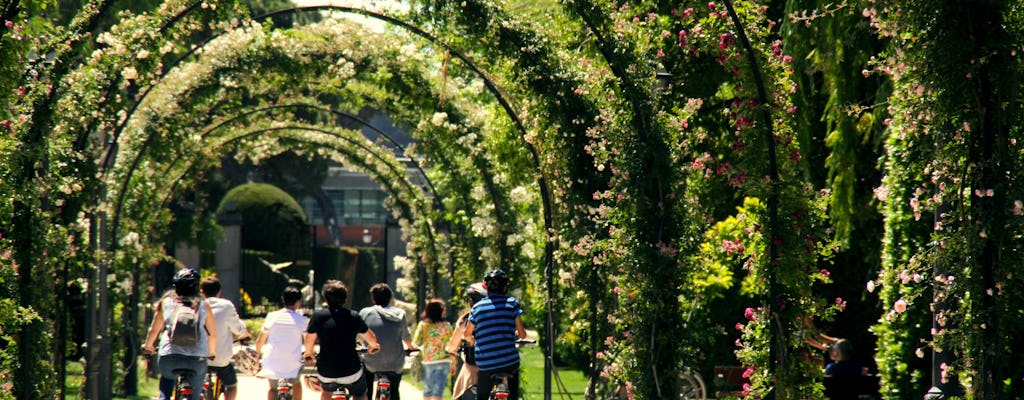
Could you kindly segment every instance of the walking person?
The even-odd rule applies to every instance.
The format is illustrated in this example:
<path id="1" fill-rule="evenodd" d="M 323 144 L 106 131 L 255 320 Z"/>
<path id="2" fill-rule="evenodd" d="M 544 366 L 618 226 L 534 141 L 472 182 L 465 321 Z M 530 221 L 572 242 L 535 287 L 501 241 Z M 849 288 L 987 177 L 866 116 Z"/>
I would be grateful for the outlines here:
<path id="1" fill-rule="evenodd" d="M 379 283 L 371 287 L 370 292 L 374 305 L 360 310 L 359 315 L 376 337 L 381 346 L 381 351 L 376 354 L 367 354 L 363 359 L 365 367 L 372 374 L 367 379 L 367 390 L 372 393 L 374 381 L 373 375 L 380 373 L 387 376 L 392 386 L 397 388 L 400 384 L 405 363 L 405 348 L 414 349 L 405 310 L 392 305 L 393 293 L 390 287 L 384 283 Z M 392 400 L 401 400 L 399 391 L 393 391 Z"/>
<path id="2" fill-rule="evenodd" d="M 456 322 L 453 334 L 446 347 L 448 353 L 460 355 L 462 359 L 457 359 L 455 364 L 462 364 L 457 369 L 458 373 L 453 383 L 453 399 L 463 399 L 468 400 L 476 398 L 478 368 L 476 364 L 472 346 L 466 343 L 465 339 L 468 320 L 472 306 L 487 296 L 487 291 L 482 282 L 470 284 L 466 289 L 468 307 L 459 317 Z"/>
<path id="3" fill-rule="evenodd" d="M 282 309 L 268 313 L 255 345 L 257 353 L 261 355 L 261 369 L 256 375 L 268 379 L 269 387 L 267 393 L 267 400 L 276 400 L 278 381 L 284 379 L 292 385 L 292 399 L 297 400 L 302 400 L 302 385 L 297 382 L 302 363 L 303 342 L 308 319 L 297 311 L 302 305 L 302 294 L 299 288 L 292 286 L 287 286 L 283 292 L 281 297 L 283 305 Z"/>
<path id="4" fill-rule="evenodd" d="M 434 298 L 428 302 L 413 335 L 413 344 L 420 348 L 422 359 L 423 392 L 424 400 L 442 400 L 447 382 L 449 373 L 452 368 L 452 356 L 445 350 L 445 346 L 452 336 L 453 332 L 451 324 L 444 320 L 446 312 L 445 303 L 440 299 Z"/>
<path id="5" fill-rule="evenodd" d="M 366 380 L 372 379 L 365 376 L 363 365 L 356 350 L 356 339 L 367 342 L 367 350 L 369 355 L 378 354 L 381 350 L 381 346 L 373 332 L 356 312 L 344 307 L 348 295 L 346 286 L 339 280 L 329 280 L 324 283 L 321 291 L 324 299 L 327 303 L 327 308 L 316 310 L 309 321 L 304 346 L 303 360 L 309 365 L 314 365 L 314 359 L 320 384 L 340 384 L 347 387 L 354 400 L 365 400 L 367 392 Z M 321 400 L 329 400 L 331 393 L 324 389 L 321 393 Z M 318 339 L 320 346 L 318 355 L 313 348 Z"/>
<path id="6" fill-rule="evenodd" d="M 489 295 L 473 306 L 466 330 L 466 342 L 474 347 L 475 360 L 479 369 L 477 400 L 488 400 L 490 389 L 494 384 L 491 374 L 500 373 L 507 373 L 511 375 L 508 379 L 509 400 L 519 399 L 519 367 L 520 359 L 516 340 L 526 338 L 527 334 L 521 316 L 524 312 L 517 298 L 506 295 L 509 281 L 508 275 L 502 269 L 495 269 L 485 274 L 484 283 Z"/>
<path id="7" fill-rule="evenodd" d="M 243 340 L 250 337 L 247 329 L 241 320 L 233 303 L 227 299 L 221 298 L 222 286 L 218 278 L 214 277 L 207 277 L 201 281 L 200 287 L 211 309 L 216 326 L 216 330 L 221 333 L 217 337 L 215 347 L 217 353 L 223 356 L 208 362 L 208 370 L 215 373 L 223 388 L 225 400 L 235 400 L 237 393 L 237 375 L 231 358 L 233 339 L 236 336 Z"/>
<path id="8" fill-rule="evenodd" d="M 193 388 L 201 388 L 206 374 L 208 360 L 215 360 L 217 355 L 216 347 L 217 331 L 213 313 L 208 302 L 203 300 L 199 293 L 199 273 L 192 268 L 182 268 L 173 277 L 174 291 L 166 295 L 155 304 L 155 313 L 142 348 L 144 354 L 158 353 L 158 365 L 160 370 L 159 393 L 159 400 L 171 399 L 177 379 L 174 370 L 188 370 L 192 373 L 188 381 Z M 177 321 L 185 321 L 183 315 L 191 315 L 192 325 L 188 327 L 177 324 Z M 196 390 L 192 396 L 192 400 L 198 400 L 201 391 Z M 154 346 L 159 336 L 159 352 Z"/>

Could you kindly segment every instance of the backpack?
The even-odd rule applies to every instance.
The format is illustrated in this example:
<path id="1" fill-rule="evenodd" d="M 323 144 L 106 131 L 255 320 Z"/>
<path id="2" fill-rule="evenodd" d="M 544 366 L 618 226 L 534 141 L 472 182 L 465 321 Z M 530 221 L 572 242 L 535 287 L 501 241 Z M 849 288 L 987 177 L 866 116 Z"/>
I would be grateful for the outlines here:
<path id="1" fill-rule="evenodd" d="M 172 345 L 189 347 L 196 346 L 199 341 L 200 333 L 199 331 L 201 323 L 198 313 L 195 308 L 189 306 L 183 303 L 181 299 L 174 300 L 174 307 L 168 319 L 169 337 Z M 203 303 L 199 302 L 197 308 Z"/>

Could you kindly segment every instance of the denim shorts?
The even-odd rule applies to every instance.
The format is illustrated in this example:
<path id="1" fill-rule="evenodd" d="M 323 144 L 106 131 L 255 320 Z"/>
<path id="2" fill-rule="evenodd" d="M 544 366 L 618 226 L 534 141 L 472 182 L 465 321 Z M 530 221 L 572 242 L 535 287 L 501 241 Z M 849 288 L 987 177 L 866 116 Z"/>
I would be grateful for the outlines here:
<path id="1" fill-rule="evenodd" d="M 450 369 L 450 362 L 438 362 L 436 363 L 423 364 L 422 368 L 423 386 L 423 397 L 443 397 Z"/>

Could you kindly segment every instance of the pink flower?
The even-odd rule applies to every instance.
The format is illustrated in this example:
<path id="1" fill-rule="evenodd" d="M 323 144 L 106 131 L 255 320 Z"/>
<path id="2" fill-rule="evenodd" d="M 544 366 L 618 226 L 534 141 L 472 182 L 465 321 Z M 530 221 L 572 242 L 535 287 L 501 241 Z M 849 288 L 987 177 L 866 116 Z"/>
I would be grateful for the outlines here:
<path id="1" fill-rule="evenodd" d="M 9 20 L 6 20 L 5 23 L 5 27 L 10 28 L 12 28 L 14 26 L 14 22 Z"/>
<path id="2" fill-rule="evenodd" d="M 716 8 L 716 4 L 713 2 L 709 2 L 708 4 L 707 2 L 707 7 L 712 10 L 714 10 Z"/>
<path id="3" fill-rule="evenodd" d="M 821 269 L 820 272 L 820 274 L 826 277 L 830 277 L 830 272 L 826 269 Z"/>
<path id="4" fill-rule="evenodd" d="M 724 50 L 732 46 L 735 42 L 735 38 L 732 34 L 728 33 L 724 33 L 720 35 L 720 40 L 719 45 L 720 49 Z"/>
<path id="5" fill-rule="evenodd" d="M 735 326 L 735 329 L 738 331 L 742 331 L 744 327 L 745 326 L 741 323 L 737 322 Z"/>
<path id="6" fill-rule="evenodd" d="M 747 320 L 753 321 L 757 320 L 756 319 L 755 309 L 749 307 L 745 309 L 744 316 Z"/>
<path id="7" fill-rule="evenodd" d="M 754 373 L 755 371 L 754 366 L 750 366 L 743 372 L 742 376 L 743 378 L 747 378 L 751 377 Z"/>
<path id="8" fill-rule="evenodd" d="M 901 313 L 905 312 L 907 308 L 908 304 L 904 299 L 899 299 L 894 303 L 893 307 L 896 312 Z"/>

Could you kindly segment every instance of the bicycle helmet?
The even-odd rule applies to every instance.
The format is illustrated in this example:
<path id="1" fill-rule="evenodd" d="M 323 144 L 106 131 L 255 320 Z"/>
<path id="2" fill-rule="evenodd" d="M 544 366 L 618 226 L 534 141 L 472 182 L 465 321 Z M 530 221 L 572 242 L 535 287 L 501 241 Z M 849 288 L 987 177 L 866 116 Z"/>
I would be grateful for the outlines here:
<path id="1" fill-rule="evenodd" d="M 468 286 L 466 289 L 467 294 L 471 300 L 474 304 L 482 299 L 488 295 L 487 290 L 483 283 L 477 282 Z"/>
<path id="2" fill-rule="evenodd" d="M 200 274 L 195 269 L 185 267 L 176 272 L 173 278 L 173 283 L 175 288 L 175 292 L 179 295 L 186 296 L 198 294 Z"/>
<path id="3" fill-rule="evenodd" d="M 488 291 L 504 291 L 509 282 L 509 278 L 506 272 L 500 269 L 494 269 L 487 273 L 484 278 L 484 284 Z"/>

